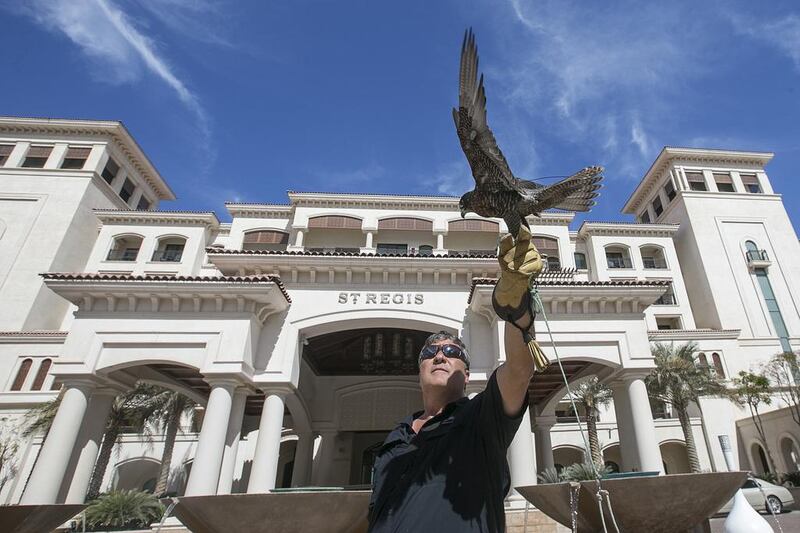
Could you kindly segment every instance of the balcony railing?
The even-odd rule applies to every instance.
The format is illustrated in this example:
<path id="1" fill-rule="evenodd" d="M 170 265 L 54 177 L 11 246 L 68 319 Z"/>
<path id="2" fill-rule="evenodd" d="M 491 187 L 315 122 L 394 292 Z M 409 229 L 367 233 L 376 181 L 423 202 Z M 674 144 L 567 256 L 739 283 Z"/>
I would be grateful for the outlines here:
<path id="1" fill-rule="evenodd" d="M 183 250 L 157 250 L 153 253 L 152 260 L 154 262 L 181 262 Z"/>
<path id="2" fill-rule="evenodd" d="M 643 257 L 643 263 L 644 269 L 666 269 L 667 267 L 666 263 L 663 259 L 651 257 Z"/>
<path id="3" fill-rule="evenodd" d="M 632 268 L 632 264 L 629 259 L 618 258 L 614 257 L 607 257 L 607 265 L 609 269 L 628 269 Z"/>
<path id="4" fill-rule="evenodd" d="M 307 248 L 307 251 L 313 253 L 349 253 L 356 254 L 360 253 L 360 248 L 350 247 L 313 247 L 311 248 Z"/>
<path id="5" fill-rule="evenodd" d="M 113 261 L 135 261 L 138 255 L 139 249 L 137 248 L 128 248 L 124 249 L 114 249 L 110 250 L 106 260 Z"/>
<path id="6" fill-rule="evenodd" d="M 746 256 L 748 263 L 759 261 L 770 261 L 769 257 L 766 250 L 749 250 L 746 252 Z"/>

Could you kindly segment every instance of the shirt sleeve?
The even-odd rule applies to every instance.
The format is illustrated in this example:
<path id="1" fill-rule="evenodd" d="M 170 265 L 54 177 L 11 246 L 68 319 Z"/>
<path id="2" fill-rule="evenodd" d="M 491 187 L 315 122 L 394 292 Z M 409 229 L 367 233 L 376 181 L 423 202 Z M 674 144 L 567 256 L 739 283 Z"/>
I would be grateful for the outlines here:
<path id="1" fill-rule="evenodd" d="M 520 411 L 514 416 L 508 416 L 505 412 L 495 370 L 487 383 L 485 390 L 474 399 L 479 400 L 478 413 L 478 419 L 479 429 L 485 437 L 490 439 L 500 449 L 504 452 L 510 445 L 520 425 L 523 415 L 529 404 L 529 400 L 527 392 Z"/>

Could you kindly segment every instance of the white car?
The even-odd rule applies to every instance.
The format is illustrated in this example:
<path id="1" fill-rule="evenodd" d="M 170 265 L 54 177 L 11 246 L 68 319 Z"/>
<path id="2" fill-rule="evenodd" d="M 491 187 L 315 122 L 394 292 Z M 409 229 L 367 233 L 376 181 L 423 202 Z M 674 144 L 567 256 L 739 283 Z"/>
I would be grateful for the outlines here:
<path id="1" fill-rule="evenodd" d="M 768 512 L 767 505 L 769 505 L 771 511 L 776 514 L 782 512 L 785 506 L 793 504 L 794 500 L 790 492 L 784 487 L 776 485 L 760 479 L 747 479 L 741 488 L 748 502 L 758 511 L 763 511 Z M 717 513 L 727 513 L 731 510 L 733 503 L 732 497 Z"/>

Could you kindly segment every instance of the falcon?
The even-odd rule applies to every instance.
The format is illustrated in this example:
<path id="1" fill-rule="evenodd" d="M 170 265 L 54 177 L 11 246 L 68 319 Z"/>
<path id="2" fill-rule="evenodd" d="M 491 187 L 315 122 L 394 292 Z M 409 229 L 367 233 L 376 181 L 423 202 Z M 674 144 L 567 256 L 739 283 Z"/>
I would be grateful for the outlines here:
<path id="1" fill-rule="evenodd" d="M 540 216 L 541 212 L 550 208 L 573 211 L 588 211 L 595 203 L 604 168 L 597 166 L 588 167 L 554 184 L 547 186 L 532 181 L 520 179 L 514 176 L 487 123 L 486 116 L 486 99 L 482 74 L 478 80 L 478 55 L 473 32 L 470 28 L 465 34 L 461 51 L 459 89 L 459 107 L 452 110 L 459 141 L 470 166 L 476 184 L 475 188 L 462 196 L 459 203 L 462 219 L 468 212 L 474 212 L 483 217 L 504 218 L 510 234 L 517 237 L 521 224 L 529 228 L 526 216 Z"/>

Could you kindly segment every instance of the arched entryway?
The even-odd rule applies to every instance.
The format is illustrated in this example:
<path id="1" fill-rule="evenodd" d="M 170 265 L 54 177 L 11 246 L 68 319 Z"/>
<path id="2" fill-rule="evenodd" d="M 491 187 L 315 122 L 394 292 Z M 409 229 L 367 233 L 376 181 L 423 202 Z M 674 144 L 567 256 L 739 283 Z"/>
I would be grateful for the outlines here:
<path id="1" fill-rule="evenodd" d="M 585 454 L 583 449 L 581 448 L 570 446 L 560 446 L 553 449 L 553 455 L 555 466 L 558 471 L 577 463 L 583 463 Z"/>
<path id="2" fill-rule="evenodd" d="M 154 491 L 159 473 L 161 463 L 155 459 L 147 457 L 139 457 L 124 461 L 116 465 L 112 480 L 112 490 L 132 490 L 143 491 L 152 493 Z"/>
<path id="3" fill-rule="evenodd" d="M 787 435 L 781 438 L 780 445 L 781 455 L 785 465 L 786 472 L 793 472 L 800 471 L 800 450 L 794 438 Z"/>
<path id="4" fill-rule="evenodd" d="M 621 472 L 622 461 L 620 451 L 619 444 L 612 444 L 603 449 L 603 457 L 605 466 L 612 472 L 615 473 Z"/>
<path id="5" fill-rule="evenodd" d="M 759 442 L 753 442 L 751 445 L 751 462 L 753 471 L 758 474 L 763 474 L 771 472 L 765 451 Z"/>
<path id="6" fill-rule="evenodd" d="M 678 441 L 669 441 L 661 443 L 660 447 L 665 474 L 691 473 L 689 462 L 687 450 L 684 442 Z"/>

